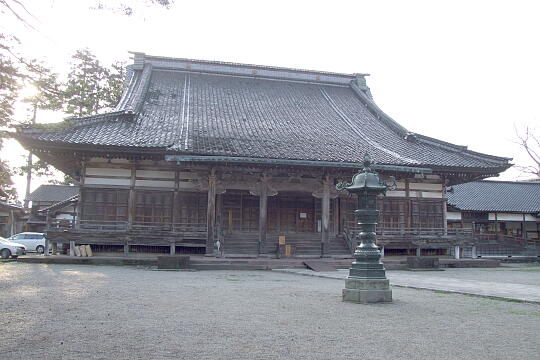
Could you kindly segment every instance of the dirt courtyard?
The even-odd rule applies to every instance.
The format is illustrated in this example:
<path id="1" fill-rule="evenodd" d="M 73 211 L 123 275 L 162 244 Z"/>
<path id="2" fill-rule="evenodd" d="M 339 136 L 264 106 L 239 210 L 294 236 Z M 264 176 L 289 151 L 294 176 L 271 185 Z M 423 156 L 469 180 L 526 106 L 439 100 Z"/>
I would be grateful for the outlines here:
<path id="1" fill-rule="evenodd" d="M 342 281 L 266 271 L 225 271 L 169 272 L 129 267 L 26 264 L 12 262 L 0 264 L 0 303 L 4 312 L 0 322 L 0 358 L 17 359 L 508 359 L 535 359 L 540 352 L 540 305 L 496 300 L 456 294 L 393 287 L 394 302 L 390 304 L 364 305 L 341 302 Z"/>

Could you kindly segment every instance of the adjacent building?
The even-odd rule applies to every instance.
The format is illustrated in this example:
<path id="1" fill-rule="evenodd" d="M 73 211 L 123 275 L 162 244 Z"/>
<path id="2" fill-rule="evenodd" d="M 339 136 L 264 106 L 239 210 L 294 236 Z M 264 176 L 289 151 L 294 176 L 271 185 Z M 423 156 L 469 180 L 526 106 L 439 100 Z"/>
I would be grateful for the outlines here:
<path id="1" fill-rule="evenodd" d="M 540 239 L 540 182 L 485 181 L 483 180 L 452 186 L 448 192 L 448 211 L 447 216 L 448 226 L 452 228 L 474 228 L 475 232 L 497 234 L 519 238 Z"/>
<path id="2" fill-rule="evenodd" d="M 348 180 L 359 167 L 365 153 L 369 153 L 383 178 L 396 177 L 398 187 L 379 202 L 381 217 L 380 229 L 430 229 L 433 233 L 446 230 L 446 186 L 495 176 L 509 167 L 509 159 L 478 153 L 459 146 L 409 131 L 387 115 L 375 104 L 364 74 L 345 74 L 209 61 L 169 58 L 135 53 L 130 80 L 116 109 L 107 113 L 80 118 L 71 118 L 55 125 L 20 127 L 15 136 L 25 148 L 78 180 L 80 184 L 76 218 L 66 225 L 49 223 L 47 235 L 51 241 L 82 243 L 125 252 L 138 251 L 201 253 L 231 256 L 280 256 L 286 244 L 288 253 L 298 256 L 325 256 L 349 254 L 353 245 L 349 235 L 354 229 L 355 200 L 334 188 L 339 180 Z M 415 247 L 408 238 L 395 238 L 383 245 L 399 254 Z"/>
<path id="3" fill-rule="evenodd" d="M 60 185 L 50 185 L 46 184 L 40 186 L 30 194 L 26 200 L 31 203 L 30 212 L 30 216 L 26 224 L 26 230 L 33 232 L 44 232 L 47 221 L 47 214 L 53 221 L 70 221 L 76 218 L 76 208 L 79 192 L 78 186 Z"/>
<path id="4" fill-rule="evenodd" d="M 0 236 L 6 238 L 17 233 L 21 231 L 26 220 L 25 211 L 21 206 L 10 204 L 0 200 Z"/>

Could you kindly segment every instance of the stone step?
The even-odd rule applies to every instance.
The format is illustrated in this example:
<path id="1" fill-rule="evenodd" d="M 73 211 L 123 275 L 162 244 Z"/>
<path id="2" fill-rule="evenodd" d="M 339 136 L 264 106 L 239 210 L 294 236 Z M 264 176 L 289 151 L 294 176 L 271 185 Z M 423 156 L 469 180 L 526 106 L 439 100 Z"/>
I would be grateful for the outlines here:
<path id="1" fill-rule="evenodd" d="M 216 263 L 218 264 L 209 263 L 204 264 L 193 264 L 189 267 L 192 269 L 199 270 L 269 270 L 271 269 L 268 265 L 248 264 L 224 264 Z"/>

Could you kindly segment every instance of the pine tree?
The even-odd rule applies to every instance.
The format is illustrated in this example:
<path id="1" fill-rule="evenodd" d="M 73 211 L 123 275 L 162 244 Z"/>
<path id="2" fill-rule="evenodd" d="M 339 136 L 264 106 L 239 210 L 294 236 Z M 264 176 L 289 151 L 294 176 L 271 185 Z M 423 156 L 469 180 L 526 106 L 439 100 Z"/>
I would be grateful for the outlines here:
<path id="1" fill-rule="evenodd" d="M 68 78 L 65 90 L 65 95 L 66 101 L 65 112 L 79 117 L 96 114 L 100 107 L 100 93 L 105 86 L 104 82 L 108 75 L 108 70 L 101 66 L 96 57 L 87 49 L 77 50 L 72 59 L 71 71 L 68 75 Z"/>
<path id="2" fill-rule="evenodd" d="M 30 82 L 37 92 L 34 95 L 23 99 L 23 102 L 29 103 L 32 111 L 31 123 L 34 125 L 37 121 L 38 110 L 60 110 L 64 102 L 64 93 L 58 80 L 58 75 L 54 73 L 42 64 L 32 60 L 30 65 L 34 74 Z M 17 169 L 22 175 L 26 174 L 26 186 L 24 206 L 28 207 L 28 199 L 30 192 L 33 172 L 39 175 L 53 175 L 49 165 L 43 161 L 33 162 L 33 154 L 29 150 L 27 160 L 27 164 Z"/>
<path id="3" fill-rule="evenodd" d="M 95 114 L 103 110 L 111 110 L 116 105 L 120 98 L 123 88 L 124 68 L 122 63 L 118 62 L 114 63 L 110 68 L 103 66 L 97 58 L 87 49 L 78 50 L 72 57 L 71 71 L 68 75 L 67 81 L 64 92 L 65 100 L 65 112 L 79 117 Z"/>
<path id="4" fill-rule="evenodd" d="M 10 55 L 13 52 L 12 45 L 13 40 L 0 33 L 0 130 L 6 129 L 6 127 L 10 125 L 13 120 L 14 109 L 14 105 L 17 98 L 20 87 L 20 79 L 22 75 L 13 61 Z M 0 158 L 0 189 L 4 191 L 8 196 L 8 200 L 14 200 L 16 197 L 16 190 L 11 179 L 12 172 L 6 160 Z M 3 146 L 3 137 L 5 136 L 0 135 L 0 152 Z"/>

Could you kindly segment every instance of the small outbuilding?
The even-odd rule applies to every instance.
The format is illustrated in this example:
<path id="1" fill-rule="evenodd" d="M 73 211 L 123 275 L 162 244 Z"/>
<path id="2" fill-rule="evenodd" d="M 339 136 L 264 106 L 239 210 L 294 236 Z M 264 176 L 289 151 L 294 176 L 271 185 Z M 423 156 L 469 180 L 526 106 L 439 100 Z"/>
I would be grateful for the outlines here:
<path id="1" fill-rule="evenodd" d="M 79 186 L 61 185 L 52 185 L 46 184 L 40 186 L 30 194 L 26 200 L 31 202 L 31 211 L 30 216 L 26 225 L 26 231 L 43 232 L 45 228 L 47 219 L 47 211 L 51 211 L 51 214 L 54 220 L 73 220 L 76 210 L 76 198 L 78 198 L 79 190 Z"/>

